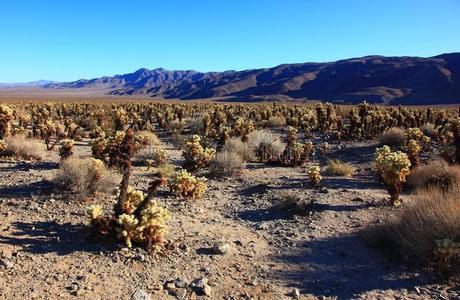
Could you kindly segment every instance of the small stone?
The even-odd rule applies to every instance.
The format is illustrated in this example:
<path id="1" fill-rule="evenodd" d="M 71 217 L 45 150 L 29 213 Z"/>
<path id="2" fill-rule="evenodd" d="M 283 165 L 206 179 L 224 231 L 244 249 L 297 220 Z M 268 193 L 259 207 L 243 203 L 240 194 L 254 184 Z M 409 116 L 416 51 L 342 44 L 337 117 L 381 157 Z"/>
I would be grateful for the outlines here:
<path id="1" fill-rule="evenodd" d="M 300 299 L 301 294 L 299 289 L 297 288 L 296 288 L 291 292 L 291 296 L 295 299 Z"/>
<path id="2" fill-rule="evenodd" d="M 192 287 L 200 288 L 202 289 L 207 285 L 208 281 L 208 279 L 204 277 L 200 277 L 192 281 L 191 286 Z"/>
<path id="3" fill-rule="evenodd" d="M 176 291 L 175 295 L 177 299 L 182 300 L 186 299 L 187 295 L 187 289 L 183 288 L 181 288 Z"/>
<path id="4" fill-rule="evenodd" d="M 210 297 L 212 293 L 212 289 L 211 286 L 207 285 L 206 284 L 202 290 L 203 294 L 209 297 Z"/>
<path id="5" fill-rule="evenodd" d="M 145 256 L 146 255 L 140 254 L 136 256 L 135 259 L 141 262 L 144 262 L 146 260 Z"/>
<path id="6" fill-rule="evenodd" d="M 142 289 L 138 289 L 136 290 L 135 290 L 131 297 L 131 300 L 151 300 L 151 298 L 149 294 L 145 291 Z"/>
<path id="7" fill-rule="evenodd" d="M 219 254 L 223 255 L 229 252 L 230 248 L 230 245 L 227 243 L 220 242 L 213 245 L 213 251 L 215 254 Z"/>
<path id="8" fill-rule="evenodd" d="M 324 194 L 329 193 L 329 190 L 327 188 L 323 187 L 319 189 L 320 194 L 321 193 L 326 193 Z"/>
<path id="9" fill-rule="evenodd" d="M 165 288 L 168 290 L 175 290 L 176 288 L 175 284 L 172 282 L 168 282 L 170 283 L 166 283 Z"/>
<path id="10" fill-rule="evenodd" d="M 7 269 L 9 269 L 13 267 L 14 265 L 14 263 L 7 259 L 0 259 L 0 265 L 6 268 Z"/>
<path id="11" fill-rule="evenodd" d="M 179 277 L 180 278 L 177 278 L 174 282 L 175 287 L 180 288 L 185 288 L 189 285 L 188 284 L 183 278 Z"/>

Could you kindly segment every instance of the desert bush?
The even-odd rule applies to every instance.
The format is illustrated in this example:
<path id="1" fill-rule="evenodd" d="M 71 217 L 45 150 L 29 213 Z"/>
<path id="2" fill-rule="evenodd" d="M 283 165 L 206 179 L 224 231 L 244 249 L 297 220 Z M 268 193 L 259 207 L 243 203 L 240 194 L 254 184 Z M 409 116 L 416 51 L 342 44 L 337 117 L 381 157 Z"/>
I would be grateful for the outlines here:
<path id="1" fill-rule="evenodd" d="M 428 137 L 432 137 L 435 132 L 435 126 L 432 124 L 427 123 L 427 124 L 422 125 L 420 128 L 424 135 Z"/>
<path id="2" fill-rule="evenodd" d="M 202 168 L 208 167 L 215 154 L 215 149 L 207 147 L 205 148 L 200 144 L 201 139 L 198 135 L 194 135 L 186 142 L 185 149 L 183 155 L 185 159 L 184 167 L 189 170 L 196 170 Z"/>
<path id="3" fill-rule="evenodd" d="M 61 187 L 71 190 L 76 193 L 79 197 L 83 198 L 99 192 L 106 193 L 111 193 L 121 180 L 121 176 L 113 170 L 107 168 L 101 160 L 90 158 L 74 158 L 70 157 L 61 163 L 54 180 Z"/>
<path id="4" fill-rule="evenodd" d="M 413 200 L 404 208 L 389 218 L 382 224 L 369 227 L 365 233 L 365 239 L 373 245 L 384 249 L 395 258 L 402 258 L 417 265 L 432 266 L 448 273 L 460 271 L 460 207 L 459 188 L 457 186 L 448 193 L 438 188 L 433 188 L 420 190 Z"/>
<path id="5" fill-rule="evenodd" d="M 349 164 L 343 162 L 339 160 L 329 160 L 327 165 L 326 168 L 326 173 L 332 176 L 344 176 L 351 177 L 354 173 L 356 168 Z"/>
<path id="6" fill-rule="evenodd" d="M 147 146 L 149 146 L 153 145 L 158 146 L 162 144 L 160 140 L 156 134 L 152 132 L 144 130 L 145 131 L 140 131 L 136 133 L 136 139 L 140 141 L 141 141 L 141 143 Z"/>
<path id="7" fill-rule="evenodd" d="M 278 161 L 283 153 L 286 146 L 281 140 L 279 136 L 275 135 L 269 130 L 265 129 L 266 130 L 256 130 L 252 132 L 248 135 L 248 142 L 251 155 L 253 159 L 256 157 L 263 162 Z"/>
<path id="8" fill-rule="evenodd" d="M 245 167 L 245 163 L 242 157 L 236 152 L 232 152 L 225 149 L 223 151 L 217 152 L 210 165 L 210 170 L 212 174 L 219 176 L 231 176 L 239 173 Z"/>
<path id="9" fill-rule="evenodd" d="M 398 127 L 394 127 L 389 129 L 382 134 L 379 139 L 380 143 L 380 145 L 386 145 L 392 147 L 397 147 L 402 146 L 405 144 L 406 140 L 406 132 L 402 129 Z"/>
<path id="10" fill-rule="evenodd" d="M 136 153 L 134 159 L 140 163 L 148 165 L 148 169 L 153 166 L 159 166 L 165 164 L 167 161 L 166 153 L 162 148 L 150 146 L 148 147 L 143 149 Z"/>
<path id="11" fill-rule="evenodd" d="M 267 122 L 268 127 L 277 128 L 282 127 L 286 125 L 286 121 L 284 117 L 277 116 L 273 116 L 269 118 L 268 123 Z"/>
<path id="12" fill-rule="evenodd" d="M 275 196 L 275 208 L 279 210 L 285 211 L 292 214 L 301 215 L 308 215 L 316 202 L 316 199 L 312 198 L 307 199 L 299 195 L 299 193 L 294 191 L 282 191 Z"/>
<path id="13" fill-rule="evenodd" d="M 244 161 L 250 161 L 254 159 L 254 155 L 249 144 L 250 143 L 245 143 L 241 141 L 242 140 L 238 138 L 234 138 L 226 141 L 224 146 L 222 150 L 225 151 L 238 154 Z"/>
<path id="14" fill-rule="evenodd" d="M 438 187 L 446 190 L 451 188 L 455 185 L 460 184 L 460 166 L 454 165 L 449 165 L 443 161 L 434 161 L 426 165 L 421 166 L 413 170 L 409 176 L 407 182 L 410 186 L 416 189 L 426 188 L 431 187 Z"/>
<path id="15" fill-rule="evenodd" d="M 12 156 L 28 160 L 42 160 L 45 155 L 45 148 L 43 144 L 36 140 L 29 139 L 22 135 L 17 135 L 13 136 L 5 137 L 4 142 L 6 145 L 6 149 L 3 154 L 7 156 Z"/>

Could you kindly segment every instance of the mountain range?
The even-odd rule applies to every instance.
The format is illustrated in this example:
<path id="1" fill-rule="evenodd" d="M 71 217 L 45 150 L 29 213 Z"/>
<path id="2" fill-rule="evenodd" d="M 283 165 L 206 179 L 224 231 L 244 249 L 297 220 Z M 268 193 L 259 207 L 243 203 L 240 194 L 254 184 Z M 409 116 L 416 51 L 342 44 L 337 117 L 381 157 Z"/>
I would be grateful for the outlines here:
<path id="1" fill-rule="evenodd" d="M 146 95 L 168 99 L 193 99 L 222 98 L 241 101 L 276 100 L 325 100 L 338 103 L 356 103 L 365 100 L 372 103 L 393 104 L 441 104 L 460 103 L 460 52 L 439 55 L 427 58 L 406 56 L 402 57 L 369 56 L 322 63 L 283 64 L 276 67 L 238 71 L 210 72 L 200 72 L 191 70 L 175 71 L 160 68 L 151 70 L 144 68 L 138 70 L 133 73 L 61 83 L 48 83 L 41 86 L 46 89 L 69 89 L 90 88 L 107 89 L 106 93 L 113 95 Z"/>
<path id="2" fill-rule="evenodd" d="M 5 88 L 24 87 L 41 87 L 47 85 L 54 84 L 58 83 L 54 81 L 42 80 L 37 80 L 39 81 L 25 82 L 19 83 L 21 82 L 15 83 L 1 83 L 0 81 L 0 87 Z"/>

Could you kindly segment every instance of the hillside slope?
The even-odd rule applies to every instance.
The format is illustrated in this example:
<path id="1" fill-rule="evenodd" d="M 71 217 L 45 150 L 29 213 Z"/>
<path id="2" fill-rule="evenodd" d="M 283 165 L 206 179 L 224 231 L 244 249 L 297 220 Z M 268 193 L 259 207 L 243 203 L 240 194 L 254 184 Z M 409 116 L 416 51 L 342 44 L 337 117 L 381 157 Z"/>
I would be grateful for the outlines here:
<path id="1" fill-rule="evenodd" d="M 127 95 L 146 94 L 155 97 L 182 99 L 199 99 L 219 97 L 231 97 L 238 100 L 247 100 L 275 95 L 293 99 L 315 99 L 339 102 L 355 103 L 364 100 L 375 103 L 410 104 L 437 104 L 460 103 L 460 53 L 451 53 L 428 58 L 371 56 L 349 59 L 326 63 L 313 63 L 285 64 L 270 68 L 239 71 L 211 72 L 204 73 L 190 70 L 186 71 L 173 71 L 162 69 L 149 70 L 144 68 L 128 74 L 71 82 L 45 85 L 45 88 L 63 89 L 70 88 L 106 88 L 109 94 L 118 95 Z"/>

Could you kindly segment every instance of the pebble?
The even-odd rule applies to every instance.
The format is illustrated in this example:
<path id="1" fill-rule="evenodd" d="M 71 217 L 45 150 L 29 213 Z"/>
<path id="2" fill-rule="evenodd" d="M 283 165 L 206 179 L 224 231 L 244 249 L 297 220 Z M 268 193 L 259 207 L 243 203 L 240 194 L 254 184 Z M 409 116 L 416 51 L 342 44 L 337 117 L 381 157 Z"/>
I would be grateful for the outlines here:
<path id="1" fill-rule="evenodd" d="M 215 254 L 219 254 L 223 255 L 229 252 L 230 248 L 230 245 L 227 243 L 220 242 L 215 244 L 214 245 L 212 249 Z"/>
<path id="2" fill-rule="evenodd" d="M 151 300 L 151 298 L 149 294 L 145 291 L 142 289 L 138 289 L 136 290 L 135 290 L 131 297 L 131 300 Z"/>
<path id="3" fill-rule="evenodd" d="M 177 290 L 175 294 L 176 298 L 180 300 L 186 299 L 187 295 L 187 289 L 183 288 L 181 288 Z"/>
<path id="4" fill-rule="evenodd" d="M 185 288 L 189 285 L 188 284 L 183 278 L 179 277 L 180 278 L 177 278 L 174 282 L 175 287 L 180 288 Z"/>
<path id="5" fill-rule="evenodd" d="M 291 292 L 291 296 L 295 299 L 300 299 L 301 293 L 300 295 L 300 290 L 297 288 L 296 288 Z"/>
<path id="6" fill-rule="evenodd" d="M 0 265 L 6 268 L 7 269 L 9 269 L 13 267 L 14 265 L 14 263 L 7 259 L 0 259 Z"/>

